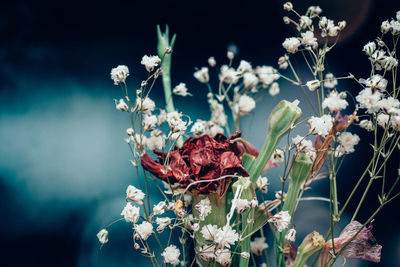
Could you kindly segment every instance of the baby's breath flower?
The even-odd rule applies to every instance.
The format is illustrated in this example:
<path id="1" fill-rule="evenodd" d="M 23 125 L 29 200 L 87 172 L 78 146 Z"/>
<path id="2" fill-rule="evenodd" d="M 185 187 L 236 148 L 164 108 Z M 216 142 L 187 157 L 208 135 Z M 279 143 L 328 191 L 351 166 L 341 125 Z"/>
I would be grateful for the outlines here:
<path id="1" fill-rule="evenodd" d="M 268 244 L 265 241 L 265 237 L 257 237 L 252 241 L 251 240 L 250 245 L 251 251 L 252 253 L 257 256 L 261 256 L 264 250 L 265 250 L 268 248 Z"/>
<path id="2" fill-rule="evenodd" d="M 289 11 L 293 10 L 293 4 L 290 2 L 285 2 L 283 6 L 284 10 Z"/>
<path id="3" fill-rule="evenodd" d="M 145 195 L 141 190 L 131 185 L 130 184 L 127 188 L 126 193 L 126 198 L 133 201 L 138 204 L 141 205 L 143 204 L 143 202 L 142 200 L 144 199 Z"/>
<path id="4" fill-rule="evenodd" d="M 382 95 L 383 94 L 379 91 L 372 92 L 372 88 L 368 87 L 363 90 L 359 92 L 359 93 L 356 97 L 357 102 L 359 102 L 360 106 L 360 108 L 364 108 L 367 109 L 366 113 L 374 113 L 379 111 L 380 109 L 380 104 L 379 100 L 381 99 Z"/>
<path id="5" fill-rule="evenodd" d="M 307 81 L 306 85 L 310 91 L 314 91 L 318 89 L 320 86 L 320 81 L 318 80 L 310 80 L 312 81 Z"/>
<path id="6" fill-rule="evenodd" d="M 111 78 L 114 82 L 114 85 L 118 85 L 121 82 L 125 82 L 126 79 L 129 75 L 129 70 L 127 66 L 123 65 L 118 65 L 117 67 L 112 69 L 111 72 Z"/>
<path id="7" fill-rule="evenodd" d="M 344 109 L 348 106 L 348 102 L 344 99 L 342 98 L 346 96 L 346 94 L 340 94 L 335 90 L 329 93 L 328 97 L 324 99 L 324 100 L 322 103 L 322 107 L 324 108 L 328 108 L 331 113 L 333 113 Z"/>
<path id="8" fill-rule="evenodd" d="M 314 33 L 311 31 L 307 31 L 303 33 L 301 33 L 302 38 L 301 41 L 303 45 L 313 47 L 311 48 L 316 49 L 318 46 L 317 38 L 314 37 Z"/>
<path id="9" fill-rule="evenodd" d="M 281 56 L 278 60 L 278 64 L 280 69 L 286 69 L 288 66 L 288 62 L 287 62 L 289 58 L 288 57 L 286 54 L 285 56 Z"/>
<path id="10" fill-rule="evenodd" d="M 208 60 L 208 64 L 212 67 L 214 67 L 216 65 L 216 61 L 214 57 L 210 57 Z"/>
<path id="11" fill-rule="evenodd" d="M 277 213 L 268 220 L 268 222 L 270 222 L 274 223 L 275 227 L 277 228 L 278 232 L 281 232 L 289 226 L 291 218 L 290 213 L 289 215 L 288 211 L 282 211 Z"/>
<path id="12" fill-rule="evenodd" d="M 160 130 L 156 129 L 152 131 L 149 138 L 147 138 L 146 145 L 148 149 L 152 151 L 153 150 L 157 149 L 161 150 L 165 145 L 165 136 Z"/>
<path id="13" fill-rule="evenodd" d="M 166 205 L 165 201 L 161 201 L 156 205 L 154 205 L 153 210 L 153 215 L 160 215 L 164 213 L 165 211 Z"/>
<path id="14" fill-rule="evenodd" d="M 287 51 L 288 52 L 293 54 L 297 52 L 298 50 L 299 45 L 300 47 L 300 42 L 298 38 L 292 37 L 290 38 L 286 38 L 282 45 Z"/>
<path id="15" fill-rule="evenodd" d="M 382 128 L 386 128 L 387 124 L 388 126 L 390 116 L 386 114 L 380 113 L 377 117 L 377 121 L 378 125 L 382 127 Z"/>
<path id="16" fill-rule="evenodd" d="M 289 230 L 285 236 L 285 239 L 291 242 L 294 242 L 296 238 L 296 230 L 293 228 Z"/>
<path id="17" fill-rule="evenodd" d="M 208 262 L 214 259 L 215 259 L 215 245 L 203 245 L 203 246 L 198 248 L 198 253 L 201 258 L 205 261 Z"/>
<path id="18" fill-rule="evenodd" d="M 139 97 L 137 97 L 136 100 L 136 109 L 144 114 L 150 114 L 153 110 L 154 112 L 155 107 L 155 103 L 148 97 L 147 97 L 143 99 Z"/>
<path id="19" fill-rule="evenodd" d="M 391 26 L 388 20 L 386 20 L 382 22 L 381 27 L 381 32 L 384 34 L 388 33 L 391 27 Z"/>
<path id="20" fill-rule="evenodd" d="M 299 24 L 299 29 L 297 30 L 303 30 L 307 28 L 312 25 L 312 19 L 310 17 L 306 16 L 305 17 L 304 15 L 300 17 Z"/>
<path id="21" fill-rule="evenodd" d="M 242 116 L 248 115 L 255 107 L 256 105 L 256 103 L 254 99 L 246 95 L 241 95 L 238 102 L 236 107 L 237 111 Z"/>
<path id="22" fill-rule="evenodd" d="M 280 77 L 276 70 L 272 67 L 270 66 L 258 66 L 256 70 L 256 74 L 257 74 L 261 82 L 266 86 L 270 85 L 272 83 Z"/>
<path id="23" fill-rule="evenodd" d="M 204 134 L 206 131 L 206 122 L 198 119 L 193 125 L 190 131 L 196 136 L 200 136 Z"/>
<path id="24" fill-rule="evenodd" d="M 237 72 L 232 68 L 227 65 L 222 65 L 224 66 L 221 66 L 219 77 L 220 81 L 230 84 L 232 83 L 233 84 L 237 83 L 239 79 L 239 73 Z"/>
<path id="25" fill-rule="evenodd" d="M 199 82 L 203 83 L 207 83 L 209 81 L 209 77 L 208 68 L 206 67 L 202 67 L 201 69 L 195 72 L 194 71 L 194 76 Z"/>
<path id="26" fill-rule="evenodd" d="M 149 56 L 145 55 L 145 57 L 144 55 L 141 61 L 141 64 L 144 65 L 147 71 L 150 72 L 154 70 L 154 67 L 156 67 L 161 63 L 161 59 L 157 56 Z"/>
<path id="27" fill-rule="evenodd" d="M 256 75 L 252 73 L 248 72 L 245 72 L 243 76 L 243 81 L 245 88 L 249 89 L 255 87 L 257 85 L 258 81 L 258 79 Z"/>
<path id="28" fill-rule="evenodd" d="M 270 92 L 268 93 L 272 96 L 275 96 L 279 94 L 280 92 L 280 88 L 278 83 L 277 82 L 273 82 L 270 87 L 268 92 Z"/>
<path id="29" fill-rule="evenodd" d="M 229 265 L 230 264 L 232 260 L 231 253 L 229 249 L 219 249 L 215 252 L 216 256 L 216 261 L 222 265 L 223 266 Z"/>
<path id="30" fill-rule="evenodd" d="M 201 233 L 204 239 L 210 241 L 214 241 L 216 233 L 218 229 L 219 228 L 215 225 L 207 224 L 209 225 L 204 225 L 201 230 Z"/>
<path id="31" fill-rule="evenodd" d="M 145 115 L 143 118 L 143 122 L 142 122 L 144 130 L 146 131 L 153 130 L 155 126 L 157 123 L 157 116 L 155 115 Z"/>
<path id="32" fill-rule="evenodd" d="M 137 223 L 139 219 L 140 213 L 139 214 L 140 209 L 139 207 L 133 206 L 132 206 L 130 202 L 128 202 L 120 214 L 125 217 L 124 218 L 126 222 Z"/>
<path id="33" fill-rule="evenodd" d="M 340 146 L 339 151 L 344 154 L 347 154 L 352 153 L 355 151 L 354 146 L 358 144 L 360 140 L 360 139 L 357 134 L 352 134 L 349 132 L 344 132 L 339 135 L 338 140 L 340 144 Z"/>
<path id="34" fill-rule="evenodd" d="M 99 231 L 97 235 L 97 237 L 100 243 L 103 244 L 107 243 L 108 241 L 108 231 L 105 229 L 103 229 Z"/>
<path id="35" fill-rule="evenodd" d="M 337 80 L 332 73 L 327 73 L 325 76 L 324 86 L 327 88 L 332 88 L 336 87 L 338 83 Z"/>
<path id="36" fill-rule="evenodd" d="M 249 201 L 246 199 L 235 199 L 231 202 L 233 203 L 231 204 L 236 206 L 236 210 L 239 214 L 245 211 L 249 206 Z"/>
<path id="37" fill-rule="evenodd" d="M 250 63 L 244 60 L 241 60 L 239 65 L 237 69 L 237 72 L 240 73 L 250 72 L 252 71 L 252 67 Z"/>
<path id="38" fill-rule="evenodd" d="M 231 60 L 234 58 L 234 53 L 231 51 L 227 51 L 227 57 L 230 61 Z"/>
<path id="39" fill-rule="evenodd" d="M 212 210 L 211 203 L 208 197 L 204 199 L 203 199 L 200 201 L 195 205 L 195 209 L 199 212 L 199 219 L 203 221 L 208 215 Z"/>
<path id="40" fill-rule="evenodd" d="M 369 56 L 370 56 L 374 53 L 376 49 L 376 45 L 375 42 L 368 42 L 365 46 L 364 44 L 363 50 L 361 51 L 363 51 Z"/>
<path id="41" fill-rule="evenodd" d="M 171 245 L 166 248 L 165 249 L 162 254 L 161 254 L 164 259 L 164 263 L 168 264 L 172 264 L 174 266 L 180 264 L 179 258 L 180 254 L 180 252 L 178 248 L 174 245 Z"/>
<path id="42" fill-rule="evenodd" d="M 369 120 L 364 119 L 366 120 L 361 120 L 359 124 L 360 127 L 366 129 L 368 131 L 373 131 L 374 127 L 373 123 Z"/>
<path id="43" fill-rule="evenodd" d="M 268 179 L 267 177 L 263 177 L 261 176 L 257 179 L 256 184 L 257 189 L 264 193 L 267 193 L 268 192 L 268 188 L 269 184 Z"/>
<path id="44" fill-rule="evenodd" d="M 173 93 L 177 95 L 185 97 L 186 96 L 190 95 L 192 94 L 188 93 L 188 90 L 185 83 L 180 83 L 180 84 L 176 86 L 173 90 Z"/>
<path id="45" fill-rule="evenodd" d="M 118 103 L 116 103 L 116 109 L 118 110 L 127 112 L 129 108 L 128 107 L 128 106 L 123 99 L 120 99 Z"/>
<path id="46" fill-rule="evenodd" d="M 364 79 L 360 79 L 359 82 L 366 85 L 366 86 L 371 88 L 375 90 L 385 91 L 387 86 L 388 81 L 380 75 L 378 74 L 376 74 L 366 80 Z"/>
<path id="47" fill-rule="evenodd" d="M 134 225 L 134 229 L 139 236 L 144 240 L 147 240 L 154 231 L 153 232 L 153 228 L 152 224 L 146 221 L 144 221 L 140 224 L 136 224 Z"/>
<path id="48" fill-rule="evenodd" d="M 214 237 L 214 241 L 219 244 L 220 247 L 225 247 L 230 248 L 230 246 L 235 244 L 236 240 L 237 242 L 239 238 L 239 236 L 234 229 L 231 228 L 231 226 L 227 225 L 222 228 L 217 229 L 217 230 Z"/>
<path id="49" fill-rule="evenodd" d="M 162 233 L 165 229 L 167 226 L 171 224 L 171 218 L 167 217 L 158 217 L 157 219 L 156 217 L 156 222 L 158 225 L 158 227 L 156 229 L 158 233 Z"/>
<path id="50" fill-rule="evenodd" d="M 312 116 L 308 121 L 308 123 L 310 126 L 310 133 L 313 134 L 325 136 L 328 135 L 333 125 L 333 118 L 329 115 L 324 115 L 321 117 L 316 117 Z"/>

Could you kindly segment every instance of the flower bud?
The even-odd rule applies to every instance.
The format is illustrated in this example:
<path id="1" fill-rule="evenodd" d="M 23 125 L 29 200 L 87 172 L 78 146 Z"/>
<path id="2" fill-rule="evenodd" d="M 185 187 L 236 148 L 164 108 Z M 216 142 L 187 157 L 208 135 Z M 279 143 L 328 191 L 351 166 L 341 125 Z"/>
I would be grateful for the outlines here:
<path id="1" fill-rule="evenodd" d="M 310 80 L 312 81 L 308 81 L 306 84 L 306 85 L 310 91 L 314 91 L 318 89 L 320 86 L 320 81 L 318 80 Z"/>
<path id="2" fill-rule="evenodd" d="M 285 100 L 283 100 L 275 107 L 270 116 L 268 120 L 268 132 L 278 138 L 286 134 L 297 121 L 300 117 L 302 113 L 301 109 L 298 106 L 299 101 L 297 99 L 291 103 Z"/>
<path id="3" fill-rule="evenodd" d="M 314 230 L 313 232 L 309 234 L 306 236 L 301 244 L 298 249 L 298 254 L 301 254 L 301 258 L 305 261 L 315 252 L 322 248 L 325 244 L 325 241 L 323 236 Z M 296 260 L 297 262 L 297 257 Z"/>
<path id="4" fill-rule="evenodd" d="M 308 176 L 312 166 L 313 162 L 309 156 L 303 153 L 300 153 L 296 155 L 290 171 L 290 176 L 291 182 L 299 183 L 299 184 L 303 183 Z"/>
<path id="5" fill-rule="evenodd" d="M 291 11 L 293 8 L 293 4 L 290 2 L 286 2 L 283 6 L 284 10 L 289 11 Z"/>

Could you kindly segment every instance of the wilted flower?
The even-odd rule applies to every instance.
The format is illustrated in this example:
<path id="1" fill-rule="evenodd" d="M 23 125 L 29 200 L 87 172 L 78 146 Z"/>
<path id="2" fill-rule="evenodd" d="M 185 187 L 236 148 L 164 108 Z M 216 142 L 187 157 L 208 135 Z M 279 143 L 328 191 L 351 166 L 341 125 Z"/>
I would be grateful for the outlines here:
<path id="1" fill-rule="evenodd" d="M 165 249 L 162 254 L 161 254 L 164 259 L 164 263 L 168 264 L 172 264 L 174 266 L 178 265 L 180 263 L 179 259 L 180 253 L 179 249 L 174 245 L 171 245 L 166 248 Z"/>
<path id="2" fill-rule="evenodd" d="M 129 107 L 128 109 L 128 106 L 123 99 L 120 99 L 118 103 L 116 105 L 116 109 L 122 111 L 126 111 L 124 112 L 128 111 Z"/>
<path id="3" fill-rule="evenodd" d="M 127 66 L 123 65 L 118 65 L 117 67 L 112 69 L 111 72 L 111 78 L 114 82 L 115 85 L 117 85 L 121 82 L 125 82 L 126 79 L 129 75 L 129 70 Z"/>
<path id="4" fill-rule="evenodd" d="M 207 83 L 209 81 L 209 77 L 208 68 L 206 67 L 202 67 L 202 68 L 194 73 L 194 77 L 199 81 L 203 83 Z"/>
<path id="5" fill-rule="evenodd" d="M 108 241 L 108 231 L 105 229 L 103 229 L 99 231 L 97 235 L 97 237 L 100 243 L 103 244 L 107 243 Z"/>
<path id="6" fill-rule="evenodd" d="M 143 167 L 157 177 L 173 184 L 178 183 L 184 188 L 193 182 L 198 181 L 215 179 L 225 175 L 233 175 L 236 173 L 243 176 L 248 176 L 248 174 L 241 164 L 241 156 L 243 152 L 239 147 L 237 143 L 230 143 L 230 140 L 237 138 L 241 135 L 238 133 L 228 139 L 223 134 L 218 134 L 213 138 L 207 135 L 199 137 L 191 137 L 186 140 L 181 148 L 176 148 L 170 152 L 167 160 L 168 153 L 156 150 L 154 152 L 157 156 L 158 161 L 154 161 L 148 154 L 144 155 L 141 160 Z M 198 183 L 188 189 L 192 192 L 197 191 L 201 194 L 207 194 L 215 191 L 221 195 L 226 191 L 227 182 L 231 179 L 228 177 L 215 181 L 210 181 Z M 164 166 L 164 162 L 169 162 L 169 168 Z"/>

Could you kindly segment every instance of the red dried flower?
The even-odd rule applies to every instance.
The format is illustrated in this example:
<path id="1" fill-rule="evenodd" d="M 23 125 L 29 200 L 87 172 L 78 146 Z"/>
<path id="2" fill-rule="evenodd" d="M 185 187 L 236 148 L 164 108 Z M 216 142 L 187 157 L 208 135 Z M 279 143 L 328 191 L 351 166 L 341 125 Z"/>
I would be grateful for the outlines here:
<path id="1" fill-rule="evenodd" d="M 157 161 L 153 160 L 148 153 L 141 158 L 141 165 L 148 171 L 157 177 L 172 184 L 179 183 L 182 188 L 186 188 L 190 184 L 196 181 L 215 179 L 227 175 L 232 175 L 236 173 L 243 176 L 250 176 L 241 164 L 241 157 L 243 153 L 243 149 L 237 142 L 231 143 L 230 141 L 241 136 L 238 132 L 228 139 L 222 134 L 218 134 L 213 138 L 207 135 L 199 137 L 191 137 L 186 140 L 181 148 L 176 148 L 168 154 L 162 151 L 154 150 L 154 152 L 157 156 Z M 188 189 L 193 193 L 197 191 L 200 194 L 216 193 L 223 195 L 231 178 L 227 178 L 215 181 L 198 183 L 193 185 Z"/>

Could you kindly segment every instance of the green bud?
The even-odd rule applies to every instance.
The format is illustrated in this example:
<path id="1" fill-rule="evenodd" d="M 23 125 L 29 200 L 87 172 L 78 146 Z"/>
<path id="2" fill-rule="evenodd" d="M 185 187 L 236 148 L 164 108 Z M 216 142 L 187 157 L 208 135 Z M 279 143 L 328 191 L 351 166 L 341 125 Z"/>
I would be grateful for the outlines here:
<path id="1" fill-rule="evenodd" d="M 320 249 L 324 247 L 325 243 L 324 237 L 322 235 L 315 231 L 313 231 L 313 232 L 307 235 L 301 244 L 298 249 L 298 252 L 295 261 L 292 266 L 293 267 L 302 267 L 310 256 L 314 253 Z"/>
<path id="2" fill-rule="evenodd" d="M 280 137 L 287 133 L 300 117 L 302 113 L 301 109 L 298 107 L 299 101 L 297 100 L 293 101 L 292 103 L 285 100 L 282 100 L 273 110 L 268 120 L 268 132 L 273 135 Z"/>
<path id="3" fill-rule="evenodd" d="M 295 157 L 294 161 L 291 168 L 290 175 L 290 182 L 292 183 L 296 183 L 300 184 L 303 183 L 308 176 L 310 172 L 313 162 L 309 156 L 303 153 L 298 153 Z"/>

